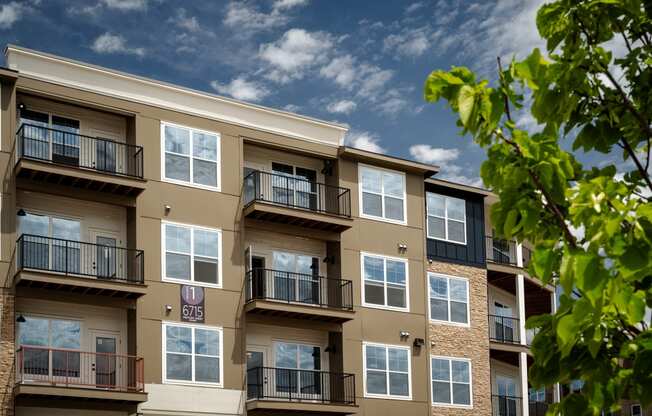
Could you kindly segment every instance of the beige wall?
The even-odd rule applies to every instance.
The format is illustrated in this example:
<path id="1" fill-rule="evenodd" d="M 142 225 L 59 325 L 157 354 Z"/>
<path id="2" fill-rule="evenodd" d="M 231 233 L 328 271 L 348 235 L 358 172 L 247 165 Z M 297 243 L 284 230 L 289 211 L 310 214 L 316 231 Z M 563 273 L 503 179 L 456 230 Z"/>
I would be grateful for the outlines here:
<path id="1" fill-rule="evenodd" d="M 501 303 L 503 305 L 510 307 L 512 310 L 512 316 L 518 318 L 518 306 L 516 296 L 509 292 L 490 284 L 488 286 L 488 310 L 489 314 L 496 314 L 495 307 L 495 302 Z"/>
<path id="2" fill-rule="evenodd" d="M 503 362 L 495 359 L 491 359 L 491 390 L 497 394 L 498 390 L 496 380 L 496 376 L 501 376 L 511 378 L 514 382 L 516 386 L 516 397 L 522 397 L 520 378 L 520 369 L 516 366 L 510 365 Z"/>
<path id="3" fill-rule="evenodd" d="M 439 273 L 468 279 L 469 287 L 469 295 L 470 323 L 468 327 L 431 322 L 429 326 L 429 351 L 430 355 L 458 358 L 465 358 L 471 360 L 472 372 L 472 409 L 450 408 L 438 406 L 433 406 L 432 415 L 491 415 L 491 390 L 489 386 L 490 374 L 488 326 L 487 315 L 487 291 L 486 270 L 457 264 L 432 261 L 427 267 L 427 271 Z"/>

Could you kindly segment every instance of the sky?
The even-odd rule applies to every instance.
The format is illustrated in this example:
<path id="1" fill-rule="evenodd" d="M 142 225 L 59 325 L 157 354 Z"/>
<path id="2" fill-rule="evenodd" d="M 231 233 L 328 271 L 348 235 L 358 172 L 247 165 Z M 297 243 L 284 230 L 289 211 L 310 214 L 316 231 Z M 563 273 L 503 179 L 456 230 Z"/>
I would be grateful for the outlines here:
<path id="1" fill-rule="evenodd" d="M 439 178 L 480 186 L 479 170 L 485 151 L 459 133 L 454 114 L 442 103 L 426 103 L 423 99 L 423 83 L 430 71 L 465 65 L 484 77 L 495 77 L 497 57 L 524 57 L 535 47 L 544 47 L 535 28 L 536 11 L 543 0 L 391 0 L 246 0 L 236 1 L 204 0 L 0 0 L 0 44 L 14 44 L 183 86 L 348 125 L 350 129 L 345 139 L 347 145 L 441 166 Z M 529 127 L 533 120 L 524 116 L 517 122 Z"/>

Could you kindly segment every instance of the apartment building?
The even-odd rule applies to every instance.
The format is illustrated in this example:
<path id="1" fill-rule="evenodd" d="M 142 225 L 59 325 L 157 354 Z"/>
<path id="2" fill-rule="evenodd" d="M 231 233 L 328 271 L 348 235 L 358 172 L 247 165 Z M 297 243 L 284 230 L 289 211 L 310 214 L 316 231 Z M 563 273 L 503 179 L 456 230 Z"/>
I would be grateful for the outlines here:
<path id="1" fill-rule="evenodd" d="M 3 169 L 1 238 L 0 405 L 3 415 L 351 415 L 540 415 L 559 391 L 532 391 L 526 377 L 530 360 L 525 318 L 554 309 L 554 290 L 540 285 L 523 270 L 530 254 L 526 246 L 494 238 L 488 214 L 495 197 L 486 191 L 436 179 L 437 167 L 342 146 L 346 126 L 261 107 L 10 45 L 6 50 L 7 69 L 0 69 L 0 165 Z"/>

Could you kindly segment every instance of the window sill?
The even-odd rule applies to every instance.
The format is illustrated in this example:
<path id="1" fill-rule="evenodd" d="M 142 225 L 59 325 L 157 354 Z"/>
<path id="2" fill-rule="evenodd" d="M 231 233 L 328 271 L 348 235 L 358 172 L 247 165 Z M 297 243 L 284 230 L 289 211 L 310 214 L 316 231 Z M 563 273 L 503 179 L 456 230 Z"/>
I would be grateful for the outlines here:
<path id="1" fill-rule="evenodd" d="M 387 218 L 370 215 L 360 212 L 360 213 L 359 217 L 365 219 L 388 223 L 398 225 L 402 225 L 407 226 L 407 220 L 400 221 L 398 220 L 387 219 Z"/>
<path id="2" fill-rule="evenodd" d="M 411 309 L 407 308 L 402 308 L 387 306 L 378 305 L 372 304 L 368 304 L 363 302 L 361 305 L 363 307 L 383 310 L 397 312 L 409 313 Z"/>
<path id="3" fill-rule="evenodd" d="M 216 284 L 205 283 L 193 281 L 187 280 L 182 280 L 166 278 L 162 278 L 162 282 L 168 283 L 172 283 L 190 286 L 198 286 L 202 287 L 211 288 L 222 289 L 222 283 Z"/>
<path id="4" fill-rule="evenodd" d="M 191 188 L 206 190 L 216 192 L 221 192 L 221 186 L 214 187 L 206 185 L 196 184 L 188 182 L 162 177 L 161 180 L 162 182 L 167 183 L 183 186 Z"/>
<path id="5" fill-rule="evenodd" d="M 470 323 L 459 323 L 447 321 L 432 319 L 432 318 L 428 321 L 432 324 L 450 326 L 465 328 L 470 328 Z"/>

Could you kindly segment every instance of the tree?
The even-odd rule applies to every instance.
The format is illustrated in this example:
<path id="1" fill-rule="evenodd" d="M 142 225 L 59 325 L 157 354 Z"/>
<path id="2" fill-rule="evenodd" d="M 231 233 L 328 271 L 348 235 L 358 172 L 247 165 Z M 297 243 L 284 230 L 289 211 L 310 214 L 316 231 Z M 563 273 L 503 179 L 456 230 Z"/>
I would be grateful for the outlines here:
<path id="1" fill-rule="evenodd" d="M 478 80 L 473 72 L 463 66 L 430 73 L 425 83 L 425 99 L 433 103 L 443 98 L 457 115 L 462 134 L 469 134 L 488 154 L 481 168 L 481 178 L 500 198 L 490 211 L 493 224 L 503 236 L 533 243 L 535 249 L 527 272 L 545 282 L 559 284 L 563 289 L 557 313 L 529 318 L 526 327 L 539 329 L 532 346 L 534 361 L 528 376 L 536 388 L 581 379 L 584 383 L 583 391 L 566 396 L 549 410 L 549 414 L 598 415 L 601 410 L 617 410 L 619 400 L 626 397 L 638 400 L 645 406 L 652 403 L 652 334 L 645 313 L 652 305 L 652 183 L 649 175 L 652 107 L 652 2 L 640 0 L 559 0 L 542 6 L 537 13 L 537 29 L 546 42 L 547 57 L 536 48 L 524 61 L 513 60 L 504 68 L 498 58 L 498 75 L 494 81 Z M 518 127 L 514 116 L 529 112 L 540 126 L 534 133 Z M 586 167 L 577 160 L 585 153 L 602 154 L 608 165 Z"/>

